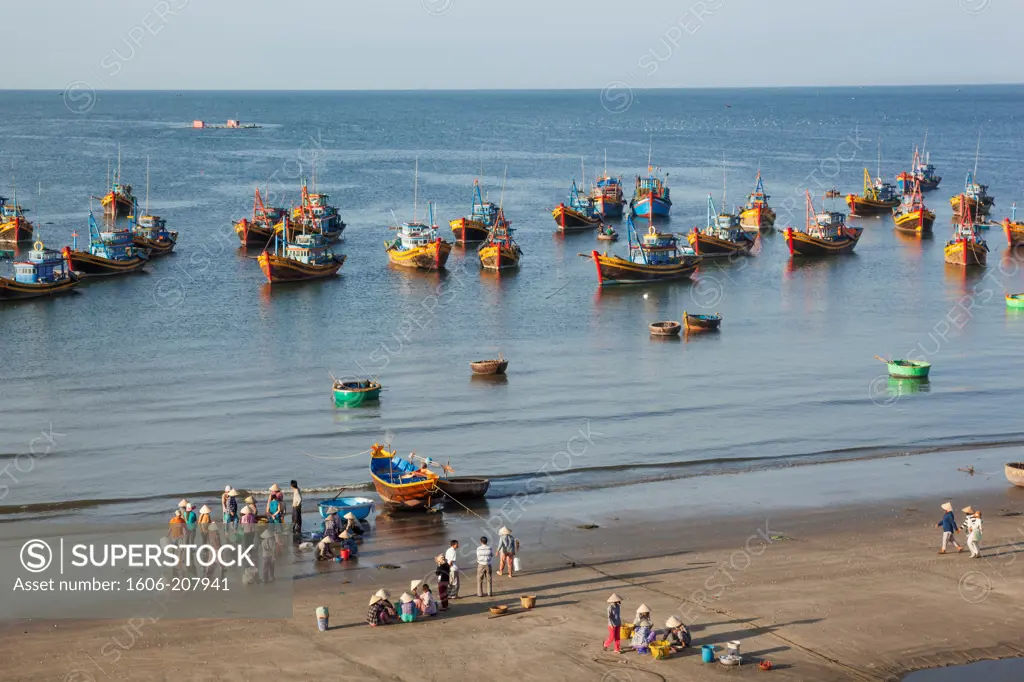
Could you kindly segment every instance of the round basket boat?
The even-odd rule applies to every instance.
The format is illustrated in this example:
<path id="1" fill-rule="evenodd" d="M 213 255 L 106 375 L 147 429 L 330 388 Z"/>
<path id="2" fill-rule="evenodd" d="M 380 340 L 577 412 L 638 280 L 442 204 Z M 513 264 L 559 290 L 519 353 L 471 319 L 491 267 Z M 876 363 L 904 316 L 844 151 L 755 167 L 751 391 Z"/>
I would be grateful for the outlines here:
<path id="1" fill-rule="evenodd" d="M 508 605 L 500 605 L 498 606 L 494 606 L 489 608 L 490 613 L 494 615 L 501 615 L 505 614 L 508 610 Z"/>
<path id="2" fill-rule="evenodd" d="M 1010 462 L 1005 465 L 1004 469 L 1004 473 L 1008 481 L 1014 485 L 1020 487 L 1024 487 L 1024 462 Z"/>
<path id="3" fill-rule="evenodd" d="M 888 372 L 891 377 L 901 379 L 923 379 L 928 377 L 931 366 L 929 362 L 898 359 L 892 360 L 886 362 Z"/>
<path id="4" fill-rule="evenodd" d="M 1016 309 L 1024 309 L 1024 293 L 1019 293 L 1017 294 L 1006 294 L 1005 299 L 1007 308 Z"/>
<path id="5" fill-rule="evenodd" d="M 681 325 L 679 322 L 671 321 L 660 321 L 649 324 L 650 334 L 654 336 L 679 336 L 681 329 Z"/>
<path id="6" fill-rule="evenodd" d="M 479 375 L 498 375 L 505 374 L 509 361 L 501 357 L 496 360 L 491 360 L 475 361 L 470 363 L 471 367 L 473 373 Z"/>

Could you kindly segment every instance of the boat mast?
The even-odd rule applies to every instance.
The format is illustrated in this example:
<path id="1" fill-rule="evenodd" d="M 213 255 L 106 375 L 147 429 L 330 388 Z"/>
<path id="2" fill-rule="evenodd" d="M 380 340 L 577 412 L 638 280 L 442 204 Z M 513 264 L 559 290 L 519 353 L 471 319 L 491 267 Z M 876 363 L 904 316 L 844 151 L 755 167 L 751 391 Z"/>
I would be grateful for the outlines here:
<path id="1" fill-rule="evenodd" d="M 928 128 L 926 128 L 923 142 L 921 150 L 922 161 L 926 164 L 928 163 L 927 156 L 927 144 Z"/>
<path id="2" fill-rule="evenodd" d="M 414 181 L 414 206 L 413 221 L 415 224 L 417 217 L 418 189 L 418 155 L 415 160 Z"/>
<path id="3" fill-rule="evenodd" d="M 120 145 L 118 142 L 117 151 L 117 155 L 118 159 L 116 176 L 114 181 L 119 185 L 121 181 L 121 154 Z"/>
<path id="4" fill-rule="evenodd" d="M 582 193 L 586 193 L 586 180 L 585 171 L 584 158 L 585 157 L 581 156 L 581 186 L 578 190 Z"/>
<path id="5" fill-rule="evenodd" d="M 976 178 L 978 162 L 979 157 L 980 153 L 980 149 L 981 131 L 979 130 L 974 169 L 972 176 L 972 181 L 976 183 Z"/>
<path id="6" fill-rule="evenodd" d="M 146 202 L 145 213 L 148 217 L 149 213 L 149 198 L 150 176 L 150 158 L 148 154 L 147 156 L 146 186 Z"/>
<path id="7" fill-rule="evenodd" d="M 882 178 L 880 170 L 881 154 L 880 137 L 879 135 L 877 142 L 877 157 L 876 176 L 879 182 Z"/>
<path id="8" fill-rule="evenodd" d="M 502 186 L 499 203 L 499 210 L 503 209 L 503 199 L 507 177 L 507 163 L 504 170 Z"/>
<path id="9" fill-rule="evenodd" d="M 726 191 L 727 183 L 726 158 L 725 152 L 723 150 L 723 211 L 728 212 L 727 205 L 727 189 Z"/>

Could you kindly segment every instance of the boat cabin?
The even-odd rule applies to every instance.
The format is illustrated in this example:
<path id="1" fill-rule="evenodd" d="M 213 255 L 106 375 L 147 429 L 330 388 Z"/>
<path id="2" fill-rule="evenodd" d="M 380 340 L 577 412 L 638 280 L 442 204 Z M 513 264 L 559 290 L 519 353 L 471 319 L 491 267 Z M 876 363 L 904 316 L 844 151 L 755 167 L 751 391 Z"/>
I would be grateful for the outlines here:
<path id="1" fill-rule="evenodd" d="M 35 243 L 34 247 L 29 253 L 27 261 L 14 262 L 15 281 L 22 284 L 35 284 L 52 283 L 66 277 L 65 260 L 61 252 L 45 248 L 41 241 Z"/>
<path id="2" fill-rule="evenodd" d="M 304 233 L 296 235 L 294 240 L 287 243 L 285 251 L 285 257 L 298 262 L 311 265 L 323 265 L 334 261 L 334 257 L 328 247 L 327 241 L 323 235 L 314 233 Z"/>
<path id="3" fill-rule="evenodd" d="M 833 239 L 840 236 L 846 227 L 845 222 L 846 214 L 841 212 L 825 211 L 814 215 L 815 220 L 813 224 L 808 226 L 808 234 L 819 239 Z"/>

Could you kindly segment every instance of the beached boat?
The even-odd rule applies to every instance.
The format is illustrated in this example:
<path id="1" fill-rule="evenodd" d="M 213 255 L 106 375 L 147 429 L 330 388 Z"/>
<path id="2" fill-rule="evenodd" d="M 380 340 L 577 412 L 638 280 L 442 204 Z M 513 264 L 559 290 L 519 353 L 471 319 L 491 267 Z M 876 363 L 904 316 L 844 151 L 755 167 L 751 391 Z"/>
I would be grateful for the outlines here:
<path id="1" fill-rule="evenodd" d="M 722 321 L 722 317 L 719 313 L 711 314 L 690 314 L 684 311 L 682 318 L 684 327 L 687 332 L 694 331 L 714 331 L 719 329 Z"/>
<path id="2" fill-rule="evenodd" d="M 642 237 L 637 235 L 631 215 L 627 219 L 628 257 L 624 258 L 599 253 L 595 250 L 588 254 L 577 254 L 594 261 L 597 272 L 599 286 L 681 280 L 691 276 L 702 260 L 699 255 L 681 252 L 677 236 L 669 233 L 660 233 L 653 224 Z"/>
<path id="3" fill-rule="evenodd" d="M 1005 464 L 1004 468 L 1004 474 L 1008 481 L 1014 485 L 1020 487 L 1024 487 L 1024 462 L 1013 462 Z"/>
<path id="4" fill-rule="evenodd" d="M 12 203 L 7 203 L 8 199 L 0 196 L 0 245 L 9 246 L 32 243 L 34 235 L 34 226 L 24 217 L 27 210 L 18 205 L 16 192 Z"/>
<path id="5" fill-rule="evenodd" d="M 358 406 L 368 402 L 377 401 L 382 387 L 380 383 L 370 380 L 334 380 L 332 388 L 335 405 L 340 407 L 344 406 L 349 407 Z"/>
<path id="6" fill-rule="evenodd" d="M 965 181 L 964 191 L 960 194 L 950 198 L 950 203 L 955 215 L 963 213 L 966 207 L 972 215 L 980 218 L 989 214 L 995 202 L 994 197 L 988 194 L 988 186 L 974 182 L 974 173 L 968 172 Z"/>
<path id="7" fill-rule="evenodd" d="M 414 202 L 413 221 L 400 224 L 396 229 L 397 235 L 391 240 L 385 242 L 385 250 L 392 264 L 402 267 L 425 270 L 440 270 L 444 268 L 452 248 L 450 243 L 440 238 L 434 219 L 434 202 L 428 202 L 428 225 L 417 221 L 418 186 L 418 161 L 417 159 L 414 175 Z"/>
<path id="8" fill-rule="evenodd" d="M 850 214 L 854 216 L 870 216 L 888 213 L 900 204 L 900 199 L 896 196 L 895 187 L 886 181 L 880 176 L 872 180 L 868 169 L 864 167 L 863 186 L 863 195 L 852 194 L 846 195 L 846 201 L 850 209 Z"/>
<path id="9" fill-rule="evenodd" d="M 450 221 L 450 226 L 453 232 L 456 244 L 463 244 L 480 242 L 486 240 L 491 228 L 494 224 L 498 213 L 498 206 L 484 199 L 481 190 L 478 180 L 474 180 L 474 194 L 470 215 Z"/>
<path id="10" fill-rule="evenodd" d="M 707 222 L 705 228 L 695 227 L 687 236 L 690 245 L 697 255 L 707 258 L 726 258 L 738 255 L 749 255 L 757 242 L 757 235 L 753 236 L 741 227 L 741 219 L 738 215 L 718 212 L 710 194 L 707 203 Z"/>
<path id="11" fill-rule="evenodd" d="M 328 238 L 321 233 L 296 233 L 294 240 L 285 241 L 281 236 L 275 236 L 274 251 L 264 250 L 258 257 L 258 263 L 269 283 L 305 281 L 335 276 L 344 263 L 347 257 L 335 255 L 330 248 Z"/>
<path id="12" fill-rule="evenodd" d="M 280 222 L 286 214 L 285 208 L 269 207 L 265 206 L 258 187 L 256 189 L 252 217 L 243 219 L 234 223 L 234 229 L 243 247 L 256 247 L 265 249 L 269 245 L 275 234 L 274 226 Z"/>
<path id="13" fill-rule="evenodd" d="M 931 232 L 935 219 L 935 213 L 926 207 L 923 202 L 922 193 L 919 182 L 915 178 L 911 192 L 904 194 L 900 205 L 893 210 L 894 223 L 897 230 L 908 233 L 922 234 Z"/>
<path id="14" fill-rule="evenodd" d="M 436 482 L 439 476 L 427 469 L 417 467 L 409 461 L 398 456 L 395 451 L 389 451 L 379 444 L 374 444 L 371 449 L 370 472 L 376 491 L 385 503 L 393 507 L 405 509 L 425 509 L 430 507 L 434 499 L 442 496 L 437 487 Z"/>
<path id="15" fill-rule="evenodd" d="M 150 257 L 170 254 L 174 249 L 178 236 L 178 232 L 166 229 L 166 220 L 160 217 L 149 214 L 149 191 L 150 177 L 149 158 L 147 157 L 145 214 L 139 216 L 137 202 L 133 207 L 132 213 L 129 217 L 133 240 L 135 245 L 149 250 Z"/>
<path id="16" fill-rule="evenodd" d="M 78 285 L 80 278 L 69 268 L 65 256 L 62 252 L 45 248 L 41 240 L 35 243 L 26 260 L 13 262 L 14 278 L 0 277 L 0 300 L 24 299 L 55 295 L 68 292 Z"/>
<path id="17" fill-rule="evenodd" d="M 112 221 L 105 223 L 101 231 L 93 215 L 90 211 L 89 218 L 89 244 L 88 251 L 78 251 L 77 232 L 72 233 L 73 243 L 70 248 L 65 247 L 63 251 L 70 269 L 89 277 L 126 274 L 141 271 L 149 259 L 149 250 L 134 245 L 132 232 L 127 228 L 120 228 Z"/>
<path id="18" fill-rule="evenodd" d="M 928 191 L 936 189 L 941 181 L 941 177 L 935 174 L 935 167 L 929 161 L 930 153 L 921 154 L 915 145 L 911 171 L 902 172 L 896 176 L 896 189 L 901 194 L 908 194 L 914 190 L 914 182 L 918 183 L 921 191 Z"/>
<path id="19" fill-rule="evenodd" d="M 616 230 L 610 225 L 606 224 L 602 224 L 598 229 L 597 239 L 603 241 L 608 241 L 613 242 L 618 240 L 619 236 Z"/>
<path id="20" fill-rule="evenodd" d="M 601 217 L 597 210 L 593 199 L 585 195 L 573 179 L 567 202 L 560 203 L 552 212 L 558 231 L 563 233 L 580 232 L 595 228 L 601 223 Z"/>
<path id="21" fill-rule="evenodd" d="M 1006 294 L 1005 297 L 1006 307 L 1014 309 L 1024 309 L 1024 293 L 1019 293 L 1017 294 Z"/>
<path id="22" fill-rule="evenodd" d="M 310 193 L 305 180 L 302 181 L 300 206 L 293 207 L 291 214 L 291 221 L 278 221 L 274 226 L 275 233 L 280 234 L 286 227 L 291 233 L 286 236 L 288 240 L 294 239 L 296 235 L 302 232 L 322 234 L 330 244 L 339 240 L 346 227 L 346 223 L 342 221 L 336 207 L 329 205 L 329 195 L 322 192 L 316 192 Z"/>
<path id="23" fill-rule="evenodd" d="M 987 254 L 989 250 L 984 239 L 980 237 L 970 207 L 965 198 L 961 194 L 962 200 L 963 212 L 954 217 L 953 238 L 945 245 L 944 252 L 945 262 L 949 264 L 963 267 L 978 266 L 985 266 L 987 262 Z"/>
<path id="24" fill-rule="evenodd" d="M 1010 248 L 1012 249 L 1019 245 L 1024 244 L 1024 223 L 1016 221 L 1016 203 L 1011 205 L 1011 217 L 1003 220 L 1002 225 Z"/>
<path id="25" fill-rule="evenodd" d="M 806 191 L 806 216 L 805 231 L 799 231 L 787 226 L 785 236 L 791 255 L 813 256 L 843 254 L 852 252 L 862 234 L 862 228 L 850 228 L 845 225 L 845 214 L 833 211 L 816 212 L 809 191 Z"/>
<path id="26" fill-rule="evenodd" d="M 674 336 L 678 336 L 682 328 L 681 323 L 671 321 L 660 321 L 649 324 L 649 331 L 652 336 L 665 337 Z"/>
<path id="27" fill-rule="evenodd" d="M 503 209 L 499 208 L 497 216 L 486 242 L 479 247 L 478 254 L 481 267 L 486 270 L 499 271 L 519 267 L 522 256 L 522 250 L 512 236 L 513 230 L 510 226 L 510 222 L 505 219 Z"/>
<path id="28" fill-rule="evenodd" d="M 350 512 L 358 520 L 364 520 L 375 510 L 375 504 L 374 500 L 364 497 L 338 497 L 323 500 L 318 503 L 318 508 L 321 518 L 326 519 L 330 514 L 335 513 L 341 518 Z"/>
<path id="29" fill-rule="evenodd" d="M 447 496 L 459 500 L 479 499 L 485 497 L 489 487 L 490 479 L 479 477 L 446 477 L 442 476 L 436 480 L 437 487 Z"/>
<path id="30" fill-rule="evenodd" d="M 474 374 L 481 375 L 500 375 L 505 374 L 509 361 L 499 353 L 499 358 L 490 360 L 474 361 L 470 363 L 471 369 Z"/>
<path id="31" fill-rule="evenodd" d="M 903 359 L 884 359 L 878 356 L 874 357 L 887 365 L 887 370 L 890 377 L 898 379 L 924 379 L 928 377 L 930 372 L 931 364 L 927 362 Z"/>
<path id="32" fill-rule="evenodd" d="M 760 169 L 757 173 L 754 191 L 749 195 L 746 203 L 740 214 L 740 225 L 745 229 L 758 231 L 773 228 L 776 218 L 776 213 L 768 204 L 769 195 L 765 195 Z"/>

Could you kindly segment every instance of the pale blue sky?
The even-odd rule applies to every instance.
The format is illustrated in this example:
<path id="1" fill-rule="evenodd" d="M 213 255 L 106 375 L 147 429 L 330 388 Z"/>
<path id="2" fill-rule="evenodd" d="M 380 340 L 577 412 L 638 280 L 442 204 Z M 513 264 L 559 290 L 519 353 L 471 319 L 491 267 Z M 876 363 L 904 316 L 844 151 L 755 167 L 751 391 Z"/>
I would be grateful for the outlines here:
<path id="1" fill-rule="evenodd" d="M 38 0 L 6 4 L 4 24 L 19 27 L 6 33 L 3 88 L 64 88 L 77 81 L 98 89 L 446 89 L 475 88 L 601 88 L 616 80 L 635 88 L 674 87 L 1022 82 L 1024 2 L 1017 0 L 648 0 L 641 3 L 600 0 L 380 0 L 376 2 L 247 0 Z"/>

